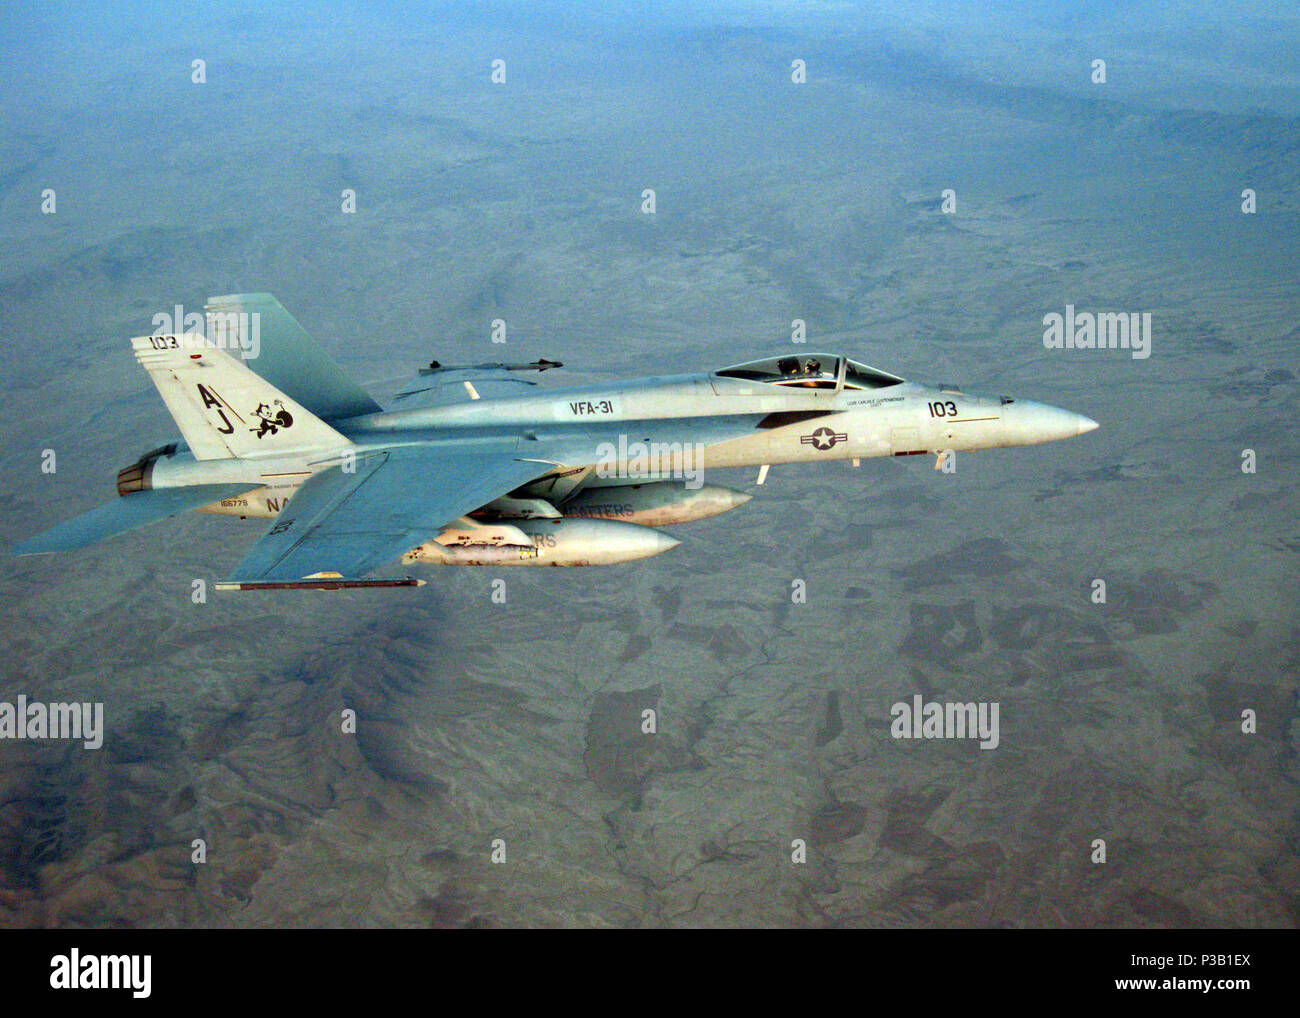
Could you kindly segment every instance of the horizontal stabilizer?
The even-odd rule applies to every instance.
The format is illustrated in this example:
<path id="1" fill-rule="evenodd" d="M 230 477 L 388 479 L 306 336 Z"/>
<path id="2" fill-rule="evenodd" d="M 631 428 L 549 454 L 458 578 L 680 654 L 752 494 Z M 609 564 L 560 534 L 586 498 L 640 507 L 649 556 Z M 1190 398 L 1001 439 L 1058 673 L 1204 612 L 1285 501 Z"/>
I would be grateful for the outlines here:
<path id="1" fill-rule="evenodd" d="M 249 485 L 245 482 L 234 485 L 203 485 L 186 487 L 154 489 L 131 494 L 100 506 L 60 524 L 16 546 L 13 550 L 16 555 L 26 555 L 69 551 L 83 548 L 101 540 L 180 513 L 247 492 Z"/>

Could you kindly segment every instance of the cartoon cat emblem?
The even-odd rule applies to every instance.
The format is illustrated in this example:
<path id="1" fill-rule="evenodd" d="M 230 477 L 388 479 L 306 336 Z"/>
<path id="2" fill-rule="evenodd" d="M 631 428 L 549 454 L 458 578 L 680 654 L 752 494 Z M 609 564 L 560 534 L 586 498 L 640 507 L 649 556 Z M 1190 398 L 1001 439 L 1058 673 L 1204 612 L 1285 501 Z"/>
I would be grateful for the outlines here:
<path id="1" fill-rule="evenodd" d="M 293 425 L 293 419 L 281 400 L 277 400 L 273 403 L 281 409 L 273 413 L 273 407 L 264 403 L 260 404 L 253 413 L 259 421 L 259 427 L 249 429 L 256 434 L 259 440 L 268 433 L 273 436 L 281 429 L 287 429 Z"/>

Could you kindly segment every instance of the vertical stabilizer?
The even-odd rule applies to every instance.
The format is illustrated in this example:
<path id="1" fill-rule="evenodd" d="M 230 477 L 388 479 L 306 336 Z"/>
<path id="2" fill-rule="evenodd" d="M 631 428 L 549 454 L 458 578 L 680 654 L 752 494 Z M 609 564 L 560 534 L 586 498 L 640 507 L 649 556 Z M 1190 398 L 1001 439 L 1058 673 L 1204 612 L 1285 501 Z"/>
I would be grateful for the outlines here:
<path id="1" fill-rule="evenodd" d="M 224 351 L 210 345 L 200 333 L 139 337 L 131 340 L 136 358 L 149 374 L 196 458 L 202 460 L 338 451 L 349 447 L 351 442 L 288 395 Z"/>
<path id="2" fill-rule="evenodd" d="M 225 337 L 229 342 L 219 344 L 228 349 L 242 349 L 248 367 L 323 420 L 330 421 L 380 412 L 381 408 L 357 383 L 350 379 L 286 309 L 269 292 L 208 297 L 206 335 L 210 337 Z"/>

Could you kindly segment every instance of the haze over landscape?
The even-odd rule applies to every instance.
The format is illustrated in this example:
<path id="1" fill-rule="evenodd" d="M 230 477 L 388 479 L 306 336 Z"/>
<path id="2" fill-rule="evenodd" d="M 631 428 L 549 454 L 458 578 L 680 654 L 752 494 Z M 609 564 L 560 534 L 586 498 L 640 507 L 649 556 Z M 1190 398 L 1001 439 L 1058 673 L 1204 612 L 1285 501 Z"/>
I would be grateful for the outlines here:
<path id="1" fill-rule="evenodd" d="M 179 304 L 197 313 L 208 295 L 268 290 L 381 400 L 427 362 L 563 360 L 550 386 L 719 367 L 794 349 L 841 353 L 898 375 L 1067 406 L 1101 423 L 1091 435 L 1041 446 L 960 455 L 952 474 L 928 457 L 798 466 L 708 476 L 756 496 L 729 515 L 672 528 L 683 545 L 649 561 L 589 569 L 403 569 L 428 581 L 420 590 L 190 595 L 226 576 L 265 525 L 191 513 L 61 558 L 5 558 L 0 576 L 0 700 L 102 701 L 105 745 L 0 739 L 0 925 L 1163 926 L 1294 927 L 1300 919 L 1296 566 L 1300 304 L 1300 14 L 1282 4 L 849 4 L 471 5 L 332 8 L 333 16 L 165 3 L 87 14 L 56 5 L 0 11 L 0 365 L 4 386 L 0 533 L 7 545 L 115 496 L 114 473 L 176 430 L 127 343 Z M 891 705 L 914 698 L 1000 704 L 1000 743 L 891 738 Z M 1151 314 L 1151 352 L 1044 347 L 1044 317 L 1067 310 Z M 509 324 L 505 346 L 490 342 L 493 319 Z M 793 320 L 806 322 L 807 346 L 791 346 Z"/>

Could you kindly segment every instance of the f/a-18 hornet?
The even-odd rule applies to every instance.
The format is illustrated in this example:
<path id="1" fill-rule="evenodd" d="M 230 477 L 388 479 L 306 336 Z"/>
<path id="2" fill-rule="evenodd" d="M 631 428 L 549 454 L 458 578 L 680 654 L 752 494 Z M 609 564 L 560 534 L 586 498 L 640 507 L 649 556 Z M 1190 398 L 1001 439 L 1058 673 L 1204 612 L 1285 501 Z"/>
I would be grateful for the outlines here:
<path id="1" fill-rule="evenodd" d="M 705 470 L 753 466 L 770 464 L 938 453 L 1032 444 L 1080 435 L 1098 426 L 1085 416 L 1041 403 L 918 384 L 841 356 L 794 352 L 711 371 L 554 390 L 540 388 L 530 376 L 560 365 L 550 361 L 452 367 L 433 363 L 402 388 L 386 409 L 350 380 L 270 294 L 211 297 L 203 330 L 134 338 L 131 347 L 167 405 L 183 439 L 153 450 L 117 474 L 118 499 L 64 523 L 16 547 L 18 554 L 66 552 L 188 510 L 272 521 L 220 590 L 419 585 L 420 580 L 367 578 L 393 560 L 452 565 L 580 566 L 628 561 L 662 553 L 680 542 L 653 528 L 710 517 L 742 505 L 751 496 L 699 480 Z"/>

